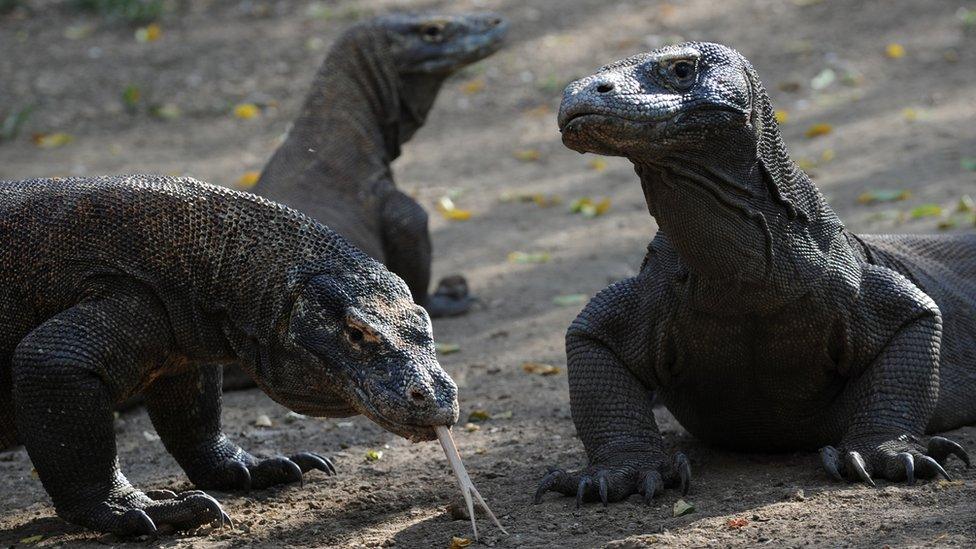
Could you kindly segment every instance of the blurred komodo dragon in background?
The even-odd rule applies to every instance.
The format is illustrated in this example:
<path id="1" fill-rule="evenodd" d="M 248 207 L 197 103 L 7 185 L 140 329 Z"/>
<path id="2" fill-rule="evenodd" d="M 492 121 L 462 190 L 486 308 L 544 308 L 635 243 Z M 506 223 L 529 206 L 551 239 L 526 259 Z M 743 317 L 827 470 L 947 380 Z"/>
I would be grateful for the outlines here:
<path id="1" fill-rule="evenodd" d="M 396 187 L 390 165 L 400 155 L 400 148 L 424 123 L 443 82 L 456 71 L 497 51 L 503 43 L 509 24 L 495 13 L 473 13 L 454 15 L 426 14 L 395 14 L 378 17 L 356 25 L 345 31 L 332 47 L 315 78 L 301 113 L 263 171 L 253 192 L 297 208 L 331 228 L 405 280 L 416 302 L 426 308 L 432 317 L 454 316 L 467 312 L 472 304 L 466 281 L 459 274 L 444 278 L 434 293 L 429 295 L 432 255 L 427 213 L 419 203 Z M 224 390 L 254 387 L 254 382 L 236 367 L 225 371 Z"/>
<path id="2" fill-rule="evenodd" d="M 390 165 L 400 154 L 401 147 L 424 123 L 444 80 L 456 71 L 497 51 L 502 45 L 509 24 L 499 16 L 488 12 L 453 15 L 427 14 L 397 14 L 378 17 L 347 29 L 336 41 L 319 70 L 301 112 L 286 137 L 264 169 L 253 192 L 297 208 L 331 228 L 405 280 L 417 303 L 425 307 L 433 317 L 457 315 L 467 311 L 471 304 L 464 279 L 456 276 L 444 280 L 433 295 L 428 295 L 431 273 L 431 250 L 427 212 L 413 199 L 396 188 Z"/>
<path id="3" fill-rule="evenodd" d="M 120 472 L 113 426 L 113 404 L 143 392 L 150 417 L 164 445 L 198 488 L 235 491 L 300 481 L 304 472 L 313 468 L 335 474 L 331 462 L 312 453 L 258 460 L 221 433 L 221 364 L 238 363 L 270 397 L 294 411 L 313 416 L 338 417 L 363 414 L 390 431 L 413 440 L 433 439 L 433 426 L 454 424 L 458 411 L 456 386 L 436 361 L 428 313 L 414 302 L 404 282 L 332 231 L 299 212 L 256 196 L 184 179 L 144 176 L 0 182 L 0 441 L 0 449 L 23 443 L 59 515 L 70 522 L 121 535 L 152 534 L 162 527 L 186 529 L 227 518 L 216 501 L 202 492 L 139 491 Z"/>
<path id="4" fill-rule="evenodd" d="M 750 451 L 788 451 L 821 448 L 822 464 L 832 476 L 874 484 L 872 476 L 898 481 L 947 475 L 941 464 L 952 453 L 969 465 L 969 457 L 957 443 L 936 435 L 923 446 L 918 437 L 976 422 L 976 235 L 855 235 L 848 231 L 807 176 L 791 160 L 779 132 L 768 97 L 751 65 L 738 52 L 717 44 L 687 43 L 624 59 L 567 86 L 558 117 L 564 143 L 576 151 L 629 157 L 639 175 L 649 211 L 660 226 L 638 275 L 610 286 L 592 299 L 568 330 L 566 338 L 572 416 L 590 463 L 580 472 L 551 471 L 538 487 L 536 502 L 550 489 L 585 500 L 618 500 L 639 492 L 649 501 L 665 486 L 689 486 L 689 460 L 679 452 L 669 459 L 655 421 L 649 391 L 653 391 L 691 434 L 717 446 Z"/>

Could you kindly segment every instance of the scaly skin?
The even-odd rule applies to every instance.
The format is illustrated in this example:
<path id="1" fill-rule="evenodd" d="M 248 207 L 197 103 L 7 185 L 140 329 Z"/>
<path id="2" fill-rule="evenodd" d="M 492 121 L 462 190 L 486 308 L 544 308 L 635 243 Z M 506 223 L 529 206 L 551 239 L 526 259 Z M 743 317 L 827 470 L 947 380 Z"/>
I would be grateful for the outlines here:
<path id="1" fill-rule="evenodd" d="M 849 233 L 808 177 L 793 163 L 780 136 L 766 92 L 748 61 L 732 49 L 717 44 L 687 43 L 624 59 L 568 86 L 558 115 L 564 143 L 573 150 L 628 157 L 636 167 L 650 212 L 660 226 L 637 277 L 616 283 L 595 296 L 569 328 L 566 339 L 572 416 L 590 463 L 581 471 L 554 470 L 539 484 L 536 501 L 548 490 L 606 503 L 640 492 L 648 501 L 668 486 L 689 487 L 690 468 L 684 455 L 668 456 L 652 414 L 651 390 L 691 434 L 717 446 L 752 451 L 789 451 L 821 448 L 823 467 L 834 477 L 874 483 L 873 477 L 906 482 L 943 475 L 946 457 L 955 454 L 969 465 L 969 458 L 957 443 L 936 435 L 921 445 L 922 435 L 976 422 L 976 234 L 944 236 L 859 236 Z"/>
<path id="2" fill-rule="evenodd" d="M 265 167 L 254 192 L 298 208 L 339 233 L 405 280 L 415 299 L 434 317 L 463 314 L 472 306 L 464 280 L 444 280 L 430 296 L 431 248 L 426 212 L 415 200 L 395 188 L 390 163 L 400 155 L 400 148 L 424 123 L 444 80 L 456 71 L 497 51 L 502 45 L 509 24 L 491 12 L 462 14 L 398 14 L 379 17 L 351 27 L 333 45 L 312 85 L 310 93 L 286 140 Z"/>
<path id="3" fill-rule="evenodd" d="M 456 386 L 436 361 L 428 314 L 414 303 L 404 282 L 330 230 L 302 214 L 262 198 L 185 179 L 147 176 L 0 182 L 0 346 L 0 449 L 22 441 L 59 515 L 70 522 L 121 535 L 153 534 L 164 525 L 181 530 L 228 519 L 216 501 L 202 492 L 139 491 L 120 472 L 113 429 L 112 407 L 136 394 L 144 393 L 149 415 L 164 445 L 198 488 L 237 491 L 299 481 L 308 469 L 336 472 L 329 460 L 313 453 L 258 459 L 229 440 L 220 430 L 221 364 L 238 364 L 271 398 L 299 413 L 333 418 L 363 413 L 388 430 L 413 440 L 434 439 L 433 426 L 454 424 L 457 416 Z"/>

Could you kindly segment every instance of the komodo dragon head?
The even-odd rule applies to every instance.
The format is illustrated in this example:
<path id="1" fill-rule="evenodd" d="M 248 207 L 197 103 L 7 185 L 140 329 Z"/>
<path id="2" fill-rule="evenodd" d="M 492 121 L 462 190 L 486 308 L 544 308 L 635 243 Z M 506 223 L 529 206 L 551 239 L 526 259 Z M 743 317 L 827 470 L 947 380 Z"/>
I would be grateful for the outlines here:
<path id="1" fill-rule="evenodd" d="M 415 304 L 405 283 L 381 264 L 357 250 L 345 246 L 346 253 L 341 253 L 341 267 L 332 266 L 301 277 L 293 286 L 295 297 L 290 311 L 283 315 L 273 341 L 260 351 L 255 360 L 256 379 L 263 390 L 278 402 L 299 413 L 321 417 L 338 417 L 363 414 L 389 431 L 414 441 L 435 439 L 434 426 L 452 426 L 458 419 L 457 386 L 437 361 L 430 319 L 424 308 Z"/>
<path id="2" fill-rule="evenodd" d="M 321 71 L 324 77 L 341 73 L 355 75 L 358 83 L 349 90 L 357 88 L 370 94 L 374 110 L 387 118 L 381 122 L 394 158 L 398 153 L 399 145 L 406 142 L 424 123 L 442 84 L 453 73 L 498 51 L 502 46 L 509 26 L 506 20 L 494 13 L 466 13 L 453 15 L 432 13 L 411 14 L 397 13 L 377 17 L 351 27 L 336 42 Z"/>
<path id="3" fill-rule="evenodd" d="M 650 212 L 673 239 L 683 259 L 702 272 L 712 276 L 757 281 L 770 275 L 776 253 L 791 245 L 785 236 L 802 237 L 819 247 L 830 240 L 841 225 L 817 189 L 793 162 L 779 132 L 770 101 L 750 62 L 735 50 L 719 44 L 694 42 L 665 47 L 606 65 L 592 75 L 571 83 L 565 90 L 557 119 L 564 144 L 575 151 L 628 157 L 641 177 Z"/>

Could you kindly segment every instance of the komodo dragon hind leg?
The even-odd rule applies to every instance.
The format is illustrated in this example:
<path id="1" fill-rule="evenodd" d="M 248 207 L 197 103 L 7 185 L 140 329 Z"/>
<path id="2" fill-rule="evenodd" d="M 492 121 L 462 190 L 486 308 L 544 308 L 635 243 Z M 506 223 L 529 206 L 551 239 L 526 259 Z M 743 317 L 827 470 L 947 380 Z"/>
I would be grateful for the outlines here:
<path id="1" fill-rule="evenodd" d="M 466 281 L 461 275 L 452 275 L 441 280 L 433 294 L 428 294 L 431 276 L 432 255 L 427 213 L 414 199 L 399 191 L 395 191 L 385 200 L 382 213 L 383 223 L 383 244 L 387 267 L 407 283 L 415 302 L 425 307 L 431 317 L 442 317 L 455 316 L 466 313 L 471 307 L 473 299 L 469 294 Z"/>

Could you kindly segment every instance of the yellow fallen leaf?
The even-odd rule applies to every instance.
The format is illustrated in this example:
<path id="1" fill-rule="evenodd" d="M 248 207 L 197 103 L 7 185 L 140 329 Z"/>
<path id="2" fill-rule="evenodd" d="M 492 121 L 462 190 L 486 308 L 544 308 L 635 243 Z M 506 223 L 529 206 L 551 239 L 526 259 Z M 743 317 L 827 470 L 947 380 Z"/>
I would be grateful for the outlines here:
<path id="1" fill-rule="evenodd" d="M 821 154 L 821 163 L 827 163 L 833 160 L 835 156 L 835 151 L 829 148 L 824 150 Z"/>
<path id="2" fill-rule="evenodd" d="M 905 48 L 901 44 L 895 43 L 891 43 L 886 46 L 885 51 L 886 56 L 893 59 L 896 59 L 904 57 L 906 53 Z"/>
<path id="3" fill-rule="evenodd" d="M 42 541 L 44 538 L 44 536 L 39 534 L 23 538 L 19 541 L 22 544 L 33 544 Z"/>
<path id="4" fill-rule="evenodd" d="M 468 547 L 472 544 L 471 540 L 467 538 L 456 537 L 452 537 L 452 539 L 448 549 L 462 549 Z"/>
<path id="5" fill-rule="evenodd" d="M 255 117 L 259 115 L 260 111 L 259 107 L 252 103 L 244 103 L 242 104 L 238 104 L 233 110 L 233 114 L 236 118 L 247 120 Z"/>
<path id="6" fill-rule="evenodd" d="M 786 110 L 775 110 L 774 115 L 775 119 L 778 124 L 785 124 L 788 120 L 789 116 Z"/>
<path id="7" fill-rule="evenodd" d="M 373 450 L 368 450 L 365 454 L 366 461 L 370 462 L 374 462 L 382 459 L 383 455 L 383 451 Z"/>
<path id="8" fill-rule="evenodd" d="M 605 213 L 610 209 L 611 203 L 609 198 L 605 198 L 597 202 L 588 197 L 584 197 L 574 201 L 570 206 L 570 211 L 574 213 L 580 213 L 585 217 L 591 218 L 596 217 Z"/>
<path id="9" fill-rule="evenodd" d="M 911 122 L 915 122 L 918 118 L 918 111 L 913 108 L 906 108 L 902 110 L 902 115 L 905 120 Z"/>
<path id="10" fill-rule="evenodd" d="M 805 134 L 806 137 L 811 138 L 826 135 L 832 132 L 832 125 L 825 123 L 812 124 L 806 131 Z"/>
<path id="11" fill-rule="evenodd" d="M 595 171 L 600 172 L 604 171 L 606 169 L 607 165 L 606 161 L 601 158 L 594 158 L 589 161 L 589 167 Z"/>
<path id="12" fill-rule="evenodd" d="M 138 42 L 143 43 L 153 42 L 161 38 L 162 32 L 161 26 L 155 22 L 144 27 L 138 28 L 135 32 L 135 38 Z"/>
<path id="13" fill-rule="evenodd" d="M 61 132 L 47 134 L 43 133 L 34 135 L 32 139 L 35 145 L 44 149 L 50 149 L 57 148 L 70 143 L 75 139 L 69 134 Z"/>
<path id="14" fill-rule="evenodd" d="M 469 422 L 464 425 L 464 429 L 468 432 L 475 432 L 480 430 L 480 426 L 470 422 Z"/>
<path id="15" fill-rule="evenodd" d="M 523 362 L 522 367 L 523 371 L 529 374 L 535 374 L 545 376 L 557 375 L 557 374 L 561 373 L 561 368 L 547 364 L 535 362 Z"/>
<path id="16" fill-rule="evenodd" d="M 477 409 L 472 411 L 469 415 L 468 420 L 469 423 L 473 423 L 485 421 L 492 417 L 490 413 L 486 410 L 481 409 Z"/>
<path id="17" fill-rule="evenodd" d="M 519 251 L 515 251 L 508 254 L 508 261 L 512 263 L 518 263 L 522 264 L 533 263 L 543 263 L 548 262 L 551 258 L 550 254 L 546 252 L 528 253 Z"/>
<path id="18" fill-rule="evenodd" d="M 485 87 L 485 79 L 479 76 L 465 82 L 461 84 L 460 88 L 463 93 L 468 95 L 472 95 L 481 92 Z"/>
<path id="19" fill-rule="evenodd" d="M 461 349 L 460 345 L 453 343 L 435 342 L 435 352 L 446 355 L 455 353 L 460 351 Z"/>
<path id="20" fill-rule="evenodd" d="M 541 154 L 539 150 L 535 149 L 521 149 L 514 151 L 513 155 L 517 159 L 521 161 L 527 162 L 536 161 L 541 158 Z"/>
<path id="21" fill-rule="evenodd" d="M 462 221 L 470 219 L 472 214 L 470 210 L 458 209 L 451 198 L 447 196 L 443 196 L 438 201 L 435 208 L 441 213 L 443 217 L 449 220 Z"/>
<path id="22" fill-rule="evenodd" d="M 260 177 L 260 171 L 248 171 L 243 174 L 236 182 L 236 187 L 243 189 L 250 189 L 254 187 L 258 181 Z"/>

